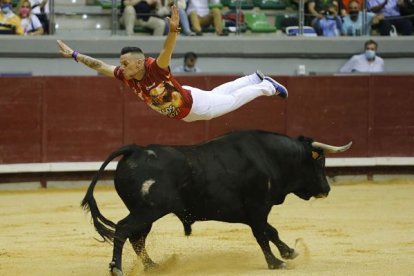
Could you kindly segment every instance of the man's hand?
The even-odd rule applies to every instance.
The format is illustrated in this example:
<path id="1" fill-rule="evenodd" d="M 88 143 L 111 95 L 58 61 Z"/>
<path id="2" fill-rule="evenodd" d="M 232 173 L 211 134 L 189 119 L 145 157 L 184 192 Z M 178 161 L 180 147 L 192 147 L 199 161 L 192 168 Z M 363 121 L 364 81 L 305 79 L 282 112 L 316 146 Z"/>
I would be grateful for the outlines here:
<path id="1" fill-rule="evenodd" d="M 65 57 L 72 57 L 72 55 L 74 51 L 68 46 L 60 40 L 57 40 L 57 41 L 59 48 L 60 53 Z"/>
<path id="2" fill-rule="evenodd" d="M 180 32 L 179 21 L 179 14 L 177 6 L 173 5 L 171 7 L 171 16 L 169 19 L 169 28 L 170 32 Z"/>

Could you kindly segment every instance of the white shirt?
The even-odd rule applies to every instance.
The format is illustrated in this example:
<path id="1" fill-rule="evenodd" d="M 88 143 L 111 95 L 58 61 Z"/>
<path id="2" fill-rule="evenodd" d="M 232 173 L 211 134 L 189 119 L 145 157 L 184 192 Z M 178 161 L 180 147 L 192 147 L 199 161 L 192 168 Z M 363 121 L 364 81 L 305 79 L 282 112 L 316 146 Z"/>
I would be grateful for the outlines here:
<path id="1" fill-rule="evenodd" d="M 188 68 L 187 68 L 183 65 L 178 66 L 174 67 L 172 71 L 175 73 L 200 73 L 201 71 L 198 67 Z"/>
<path id="2" fill-rule="evenodd" d="M 208 15 L 210 13 L 209 6 L 209 0 L 190 0 L 188 1 L 187 14 L 189 15 L 194 11 L 201 17 Z M 220 1 L 218 0 L 211 0 L 211 3 L 220 3 Z"/>
<path id="3" fill-rule="evenodd" d="M 24 18 L 21 19 L 21 24 L 22 28 L 26 34 L 27 33 L 33 31 L 34 31 L 39 28 L 43 26 L 42 25 L 40 21 L 36 15 L 32 14 L 31 13 L 30 17 Z"/>
<path id="4" fill-rule="evenodd" d="M 383 72 L 384 70 L 384 61 L 381 57 L 377 56 L 375 57 L 374 61 L 370 62 L 366 59 L 365 54 L 358 54 L 360 55 L 355 55 L 342 66 L 340 70 L 341 73 L 362 72 Z"/>
<path id="5" fill-rule="evenodd" d="M 41 0 L 29 0 L 31 4 L 32 7 L 35 5 L 40 5 L 34 8 L 32 8 L 32 11 L 33 14 L 39 14 L 41 13 L 40 4 L 43 1 Z M 47 1 L 47 3 L 45 5 L 44 10 L 47 15 L 49 12 L 49 1 Z"/>

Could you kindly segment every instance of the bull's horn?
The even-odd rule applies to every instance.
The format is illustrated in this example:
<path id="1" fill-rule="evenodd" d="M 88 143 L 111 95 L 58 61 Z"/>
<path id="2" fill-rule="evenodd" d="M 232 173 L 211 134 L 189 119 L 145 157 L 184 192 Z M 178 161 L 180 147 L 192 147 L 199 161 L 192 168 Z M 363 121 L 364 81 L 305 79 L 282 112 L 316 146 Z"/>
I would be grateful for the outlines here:
<path id="1" fill-rule="evenodd" d="M 312 142 L 312 146 L 316 148 L 319 148 L 325 150 L 330 153 L 334 153 L 343 152 L 347 150 L 351 147 L 352 143 L 353 142 L 351 142 L 346 145 L 338 147 L 337 146 L 333 146 L 325 144 L 318 142 L 314 141 L 316 142 Z"/>

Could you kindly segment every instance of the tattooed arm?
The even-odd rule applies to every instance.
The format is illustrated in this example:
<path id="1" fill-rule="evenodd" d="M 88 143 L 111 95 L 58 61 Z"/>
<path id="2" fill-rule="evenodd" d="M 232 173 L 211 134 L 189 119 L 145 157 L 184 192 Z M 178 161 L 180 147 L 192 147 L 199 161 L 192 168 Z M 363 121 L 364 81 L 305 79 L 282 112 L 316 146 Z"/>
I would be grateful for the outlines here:
<path id="1" fill-rule="evenodd" d="M 110 65 L 107 64 L 97 59 L 88 56 L 83 54 L 77 53 L 76 56 L 76 60 L 84 64 L 90 68 L 106 76 L 114 77 L 114 70 L 116 66 Z M 72 49 L 60 40 L 57 40 L 57 41 L 59 48 L 60 53 L 65 57 L 73 57 L 74 51 L 73 49 Z"/>

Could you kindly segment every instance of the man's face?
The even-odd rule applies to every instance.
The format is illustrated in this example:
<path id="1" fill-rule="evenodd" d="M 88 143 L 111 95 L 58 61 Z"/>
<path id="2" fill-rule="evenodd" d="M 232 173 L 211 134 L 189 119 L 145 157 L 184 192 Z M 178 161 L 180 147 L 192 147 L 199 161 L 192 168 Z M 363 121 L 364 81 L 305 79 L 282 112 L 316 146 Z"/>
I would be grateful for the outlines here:
<path id="1" fill-rule="evenodd" d="M 358 12 L 359 10 L 359 4 L 356 2 L 351 2 L 349 5 L 349 11 L 350 13 L 354 12 Z"/>
<path id="2" fill-rule="evenodd" d="M 139 55 L 132 53 L 128 53 L 120 56 L 120 63 L 121 67 L 123 70 L 124 77 L 129 80 L 133 78 L 142 71 L 144 70 L 144 65 L 143 67 L 144 61 L 144 57 L 143 59 L 141 55 Z"/>
<path id="3" fill-rule="evenodd" d="M 187 68 L 192 68 L 194 67 L 196 63 L 196 59 L 192 57 L 188 58 L 187 57 L 185 64 L 185 66 L 189 67 Z"/>
<path id="4" fill-rule="evenodd" d="M 365 49 L 366 50 L 371 50 L 376 52 L 377 47 L 376 46 L 375 44 L 368 44 Z"/>

